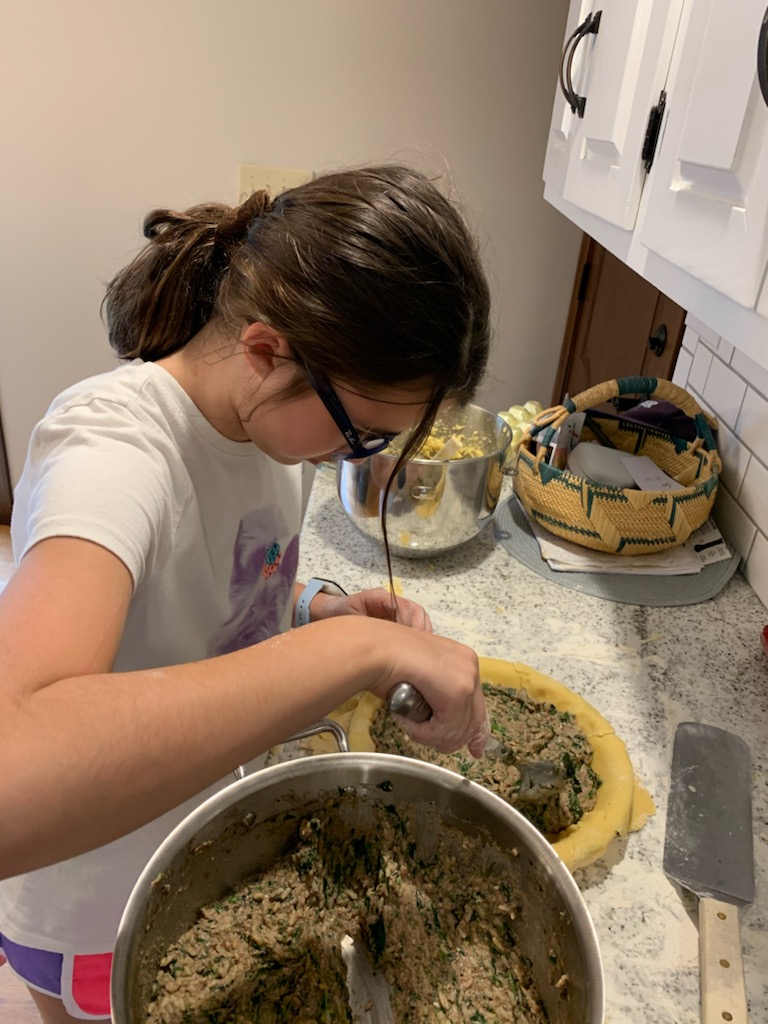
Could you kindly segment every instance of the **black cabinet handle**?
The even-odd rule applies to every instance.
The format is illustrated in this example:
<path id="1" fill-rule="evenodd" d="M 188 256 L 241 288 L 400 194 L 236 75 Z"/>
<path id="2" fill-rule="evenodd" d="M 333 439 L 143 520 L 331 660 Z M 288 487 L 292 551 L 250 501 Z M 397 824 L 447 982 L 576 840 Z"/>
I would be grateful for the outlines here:
<path id="1" fill-rule="evenodd" d="M 768 105 L 768 9 L 767 7 L 762 23 L 758 39 L 757 68 L 758 81 L 764 100 Z"/>
<path id="2" fill-rule="evenodd" d="M 559 71 L 559 82 L 561 90 L 572 112 L 583 118 L 586 104 L 586 96 L 580 96 L 574 91 L 571 75 L 573 61 L 576 50 L 582 39 L 589 34 L 597 34 L 601 19 L 602 11 L 588 14 L 584 21 L 579 25 L 566 42 L 562 53 Z"/>
<path id="3" fill-rule="evenodd" d="M 659 99 L 658 104 L 652 107 L 649 116 L 641 156 L 646 172 L 650 172 L 655 156 L 666 104 L 667 93 L 662 89 Z"/>
<path id="4" fill-rule="evenodd" d="M 648 348 L 654 355 L 659 356 L 662 354 L 666 346 L 667 338 L 667 329 L 665 324 L 661 324 L 648 339 Z"/>
<path id="5" fill-rule="evenodd" d="M 591 13 L 584 22 L 578 26 L 565 43 L 559 67 L 559 82 L 560 88 L 571 110 L 575 110 L 573 98 L 572 87 L 568 87 L 565 82 L 564 72 L 565 62 L 568 54 L 569 48 L 583 29 L 589 22 L 591 18 Z"/>

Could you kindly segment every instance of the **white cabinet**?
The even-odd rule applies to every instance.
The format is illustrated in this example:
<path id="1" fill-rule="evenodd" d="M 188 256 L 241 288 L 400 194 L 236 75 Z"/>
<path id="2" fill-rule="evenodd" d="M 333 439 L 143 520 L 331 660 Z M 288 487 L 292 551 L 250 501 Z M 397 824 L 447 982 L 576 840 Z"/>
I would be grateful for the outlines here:
<path id="1" fill-rule="evenodd" d="M 641 156 L 650 113 L 664 88 L 684 0 L 582 0 L 571 5 L 558 92 L 555 103 L 543 179 L 566 200 L 622 229 L 634 228 L 645 172 Z M 571 87 L 578 103 L 569 103 L 565 94 Z M 574 37 L 580 25 L 587 29 Z"/>
<path id="2" fill-rule="evenodd" d="M 765 0 L 572 0 L 565 40 L 599 12 L 598 28 L 566 46 L 553 112 L 544 171 L 545 197 L 591 236 L 693 314 L 753 356 L 768 366 L 768 13 Z M 660 106 L 658 142 L 652 157 L 646 149 L 650 114 Z M 584 98 L 583 112 L 573 101 L 573 93 Z"/>
<path id="3" fill-rule="evenodd" d="M 679 65 L 670 88 L 669 114 L 662 145 L 648 183 L 650 193 L 640 237 L 642 243 L 660 256 L 745 307 L 756 306 L 768 261 L 768 107 L 760 91 L 756 69 L 757 46 L 766 0 L 741 0 L 737 3 L 714 0 L 695 0 L 680 48 Z"/>

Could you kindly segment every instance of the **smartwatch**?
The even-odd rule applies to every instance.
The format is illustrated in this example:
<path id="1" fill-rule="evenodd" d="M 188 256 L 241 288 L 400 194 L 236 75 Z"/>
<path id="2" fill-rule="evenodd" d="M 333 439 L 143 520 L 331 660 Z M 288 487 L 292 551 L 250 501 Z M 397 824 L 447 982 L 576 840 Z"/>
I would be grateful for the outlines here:
<path id="1" fill-rule="evenodd" d="M 294 619 L 296 628 L 307 624 L 311 621 L 309 606 L 314 597 L 320 592 L 338 596 L 347 596 L 347 592 L 333 581 L 314 577 L 309 579 L 296 604 Z"/>

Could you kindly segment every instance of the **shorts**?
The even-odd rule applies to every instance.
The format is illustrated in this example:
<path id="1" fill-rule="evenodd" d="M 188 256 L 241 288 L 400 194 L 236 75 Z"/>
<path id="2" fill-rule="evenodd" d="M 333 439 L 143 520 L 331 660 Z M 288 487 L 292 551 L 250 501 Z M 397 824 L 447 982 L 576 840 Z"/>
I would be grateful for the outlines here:
<path id="1" fill-rule="evenodd" d="M 87 955 L 68 954 L 34 948 L 16 943 L 0 934 L 0 965 L 6 962 L 20 980 L 30 987 L 44 994 L 61 999 L 66 1011 L 76 1019 L 89 1020 L 110 1018 L 110 978 L 112 958 L 112 952 Z"/>

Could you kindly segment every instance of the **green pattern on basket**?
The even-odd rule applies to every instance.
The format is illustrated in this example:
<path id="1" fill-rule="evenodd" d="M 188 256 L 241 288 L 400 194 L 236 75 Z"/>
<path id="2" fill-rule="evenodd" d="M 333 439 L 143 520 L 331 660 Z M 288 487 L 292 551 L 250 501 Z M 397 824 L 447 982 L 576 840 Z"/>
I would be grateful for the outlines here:
<path id="1" fill-rule="evenodd" d="M 629 555 L 666 549 L 681 544 L 708 519 L 715 499 L 722 465 L 713 435 L 718 424 L 705 413 L 690 394 L 670 381 L 649 377 L 628 377 L 601 383 L 551 409 L 540 412 L 526 432 L 519 447 L 514 474 L 514 489 L 529 515 L 549 531 L 582 546 L 606 552 Z M 557 430 L 573 412 L 586 411 L 613 398 L 637 394 L 639 402 L 648 397 L 671 402 L 694 421 L 698 436 L 690 442 L 654 428 L 590 414 L 615 447 L 630 454 L 647 455 L 683 488 L 674 492 L 655 492 L 620 488 L 596 483 L 548 465 L 549 444 Z M 587 423 L 582 431 L 581 440 L 596 439 Z"/>

